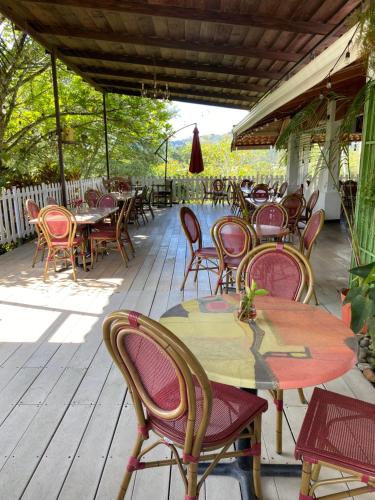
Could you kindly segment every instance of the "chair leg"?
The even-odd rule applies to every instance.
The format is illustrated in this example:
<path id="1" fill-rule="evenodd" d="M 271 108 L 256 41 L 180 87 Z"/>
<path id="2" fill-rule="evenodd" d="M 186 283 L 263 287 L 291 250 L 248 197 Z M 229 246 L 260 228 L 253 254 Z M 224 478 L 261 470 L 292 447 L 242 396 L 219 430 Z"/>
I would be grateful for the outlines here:
<path id="1" fill-rule="evenodd" d="M 308 497 L 310 490 L 310 482 L 311 478 L 312 464 L 308 462 L 305 461 L 303 462 L 302 473 L 300 491 L 300 498 L 304 498 Z"/>
<path id="2" fill-rule="evenodd" d="M 301 404 L 308 404 L 308 401 L 307 401 L 302 388 L 298 388 L 298 393 Z"/>
<path id="3" fill-rule="evenodd" d="M 312 467 L 312 471 L 311 478 L 313 481 L 318 481 L 319 476 L 320 474 L 321 466 L 320 464 L 316 464 Z"/>
<path id="4" fill-rule="evenodd" d="M 95 249 L 95 245 L 93 237 L 90 242 L 90 253 L 91 265 L 91 269 L 95 268 L 94 267 Z"/>
<path id="5" fill-rule="evenodd" d="M 117 248 L 121 254 L 123 260 L 126 266 L 127 268 L 128 266 L 128 257 L 126 251 L 122 242 L 123 241 L 117 240 L 116 242 Z"/>
<path id="6" fill-rule="evenodd" d="M 126 242 L 128 242 L 130 246 L 131 250 L 133 256 L 135 256 L 135 251 L 132 241 L 128 232 L 128 231 L 123 232 L 125 233 Z"/>
<path id="7" fill-rule="evenodd" d="M 73 280 L 76 281 L 77 281 L 77 276 L 75 262 L 74 256 L 73 249 L 70 249 L 70 260 L 72 268 L 73 276 Z"/>
<path id="8" fill-rule="evenodd" d="M 82 260 L 83 265 L 83 269 L 86 273 L 87 268 L 86 267 L 86 252 L 85 243 L 83 242 L 81 246 Z"/>
<path id="9" fill-rule="evenodd" d="M 44 273 L 43 280 L 46 281 L 48 277 L 49 262 L 51 258 L 51 253 L 49 249 L 48 252 L 44 268 Z"/>
<path id="10" fill-rule="evenodd" d="M 276 407 L 276 451 L 278 454 L 282 454 L 282 431 L 283 409 L 283 390 L 278 389 L 276 392 L 276 401 L 275 399 Z"/>
<path id="11" fill-rule="evenodd" d="M 189 463 L 188 467 L 187 476 L 187 497 L 192 499 L 195 498 L 198 500 L 197 481 L 197 464 L 195 463 Z"/>
<path id="12" fill-rule="evenodd" d="M 125 497 L 133 472 L 134 472 L 131 467 L 127 467 L 125 474 L 121 483 L 120 489 L 117 496 L 117 500 L 123 500 Z M 137 437 L 135 444 L 132 451 L 132 455 L 130 456 L 137 458 L 139 455 L 141 451 L 142 445 L 144 440 L 142 436 L 138 434 Z"/>
<path id="13" fill-rule="evenodd" d="M 195 283 L 197 280 L 198 273 L 201 263 L 202 259 L 200 258 L 198 258 L 197 261 L 195 273 L 194 280 Z"/>
<path id="14" fill-rule="evenodd" d="M 313 296 L 315 300 L 315 305 L 319 305 L 319 303 L 316 293 L 315 288 L 313 288 Z"/>
<path id="15" fill-rule="evenodd" d="M 258 500 L 262 500 L 263 496 L 262 497 L 261 478 L 261 458 L 259 454 L 259 456 L 255 455 L 253 458 L 253 474 L 254 488 L 255 494 Z M 254 431 L 256 443 L 261 443 L 261 417 L 260 415 L 255 418 L 254 424 Z"/>
<path id="16" fill-rule="evenodd" d="M 214 294 L 216 295 L 218 292 L 220 286 L 221 288 L 222 282 L 221 284 L 224 270 L 225 269 L 219 268 L 217 283 L 215 289 Z"/>
<path id="17" fill-rule="evenodd" d="M 186 269 L 183 281 L 181 285 L 180 290 L 181 291 L 183 290 L 189 273 L 191 270 L 192 265 L 194 261 L 194 257 L 195 256 L 191 257 L 190 261 Z"/>

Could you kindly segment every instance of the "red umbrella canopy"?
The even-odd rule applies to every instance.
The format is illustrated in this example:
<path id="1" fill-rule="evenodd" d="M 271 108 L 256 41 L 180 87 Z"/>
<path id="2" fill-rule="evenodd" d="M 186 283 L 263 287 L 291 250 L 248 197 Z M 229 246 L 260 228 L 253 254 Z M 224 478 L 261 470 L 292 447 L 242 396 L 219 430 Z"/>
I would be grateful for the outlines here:
<path id="1" fill-rule="evenodd" d="M 200 143 L 199 136 L 199 132 L 196 126 L 193 132 L 193 139 L 192 143 L 191 156 L 189 168 L 189 172 L 193 174 L 197 174 L 203 172 L 204 169 L 202 153 Z"/>

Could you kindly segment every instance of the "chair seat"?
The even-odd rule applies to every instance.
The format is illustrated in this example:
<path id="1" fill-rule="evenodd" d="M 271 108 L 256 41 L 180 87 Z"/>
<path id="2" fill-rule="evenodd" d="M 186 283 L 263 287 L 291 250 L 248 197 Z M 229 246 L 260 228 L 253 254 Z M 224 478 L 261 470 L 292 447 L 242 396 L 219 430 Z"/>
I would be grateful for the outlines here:
<path id="1" fill-rule="evenodd" d="M 303 458 L 307 460 L 319 460 L 358 472 L 364 475 L 375 476 L 375 405 L 315 387 L 297 442 L 295 453 L 297 459 Z"/>
<path id="2" fill-rule="evenodd" d="M 258 414 L 266 410 L 268 405 L 267 401 L 257 396 L 237 388 L 219 383 L 211 382 L 213 398 L 213 405 L 210 419 L 203 442 L 203 448 L 210 448 L 225 442 L 239 434 L 243 427 Z M 186 414 L 178 419 L 169 421 L 160 419 L 155 416 L 150 414 L 149 419 L 152 428 L 157 432 L 177 443 L 183 445 L 186 436 L 185 433 L 187 422 L 187 416 Z M 202 396 L 200 386 L 196 383 L 195 388 L 197 403 L 197 407 L 201 409 Z M 169 391 L 168 396 L 171 400 L 179 400 L 179 393 L 176 394 L 177 386 L 175 386 L 173 391 Z M 195 426 L 195 431 L 198 428 L 201 416 L 198 411 L 198 415 Z"/>
<path id="3" fill-rule="evenodd" d="M 204 257 L 218 258 L 218 256 L 216 248 L 212 247 L 204 247 L 200 249 L 198 249 L 195 253 L 195 255 L 199 256 Z"/>
<path id="4" fill-rule="evenodd" d="M 52 239 L 51 243 L 53 247 L 59 246 L 60 247 L 66 247 L 70 246 L 67 244 L 69 243 L 67 239 L 66 240 L 58 239 Z M 84 240 L 84 238 L 82 237 L 75 237 L 73 241 L 73 246 L 77 246 L 81 244 Z"/>

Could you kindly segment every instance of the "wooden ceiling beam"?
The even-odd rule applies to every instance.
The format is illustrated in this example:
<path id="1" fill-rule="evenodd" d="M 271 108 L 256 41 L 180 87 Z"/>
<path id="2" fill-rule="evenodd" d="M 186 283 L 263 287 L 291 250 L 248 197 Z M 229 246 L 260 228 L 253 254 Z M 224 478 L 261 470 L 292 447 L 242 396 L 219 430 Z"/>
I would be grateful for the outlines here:
<path id="1" fill-rule="evenodd" d="M 154 59 L 138 56 L 133 56 L 95 51 L 79 50 L 60 47 L 59 51 L 66 57 L 107 61 L 111 61 L 124 64 L 166 68 L 175 69 L 186 71 L 196 71 L 201 72 L 250 77 L 274 80 L 279 80 L 284 74 L 280 72 L 262 70 L 256 69 L 250 69 L 241 67 L 219 66 L 212 66 L 205 64 L 199 64 L 182 61 L 168 59 Z"/>
<path id="2" fill-rule="evenodd" d="M 266 91 L 268 87 L 259 85 L 255 85 L 244 83 L 233 83 L 222 80 L 218 80 L 197 78 L 187 78 L 165 74 L 156 74 L 156 78 L 158 82 L 169 83 L 175 83 L 184 85 L 209 87 L 234 90 L 243 90 L 248 92 L 253 91 Z M 94 77 L 98 75 L 102 76 L 119 78 L 127 80 L 131 79 L 135 79 L 141 82 L 144 81 L 153 81 L 155 77 L 155 74 L 151 72 L 147 73 L 126 71 L 110 68 L 106 68 L 91 66 L 78 65 L 81 71 Z M 257 101 L 257 97 L 253 97 L 253 101 Z"/>
<path id="3" fill-rule="evenodd" d="M 32 27 L 40 34 L 45 35 L 51 35 L 103 41 L 153 47 L 163 48 L 228 55 L 251 58 L 264 59 L 292 62 L 298 62 L 305 55 L 293 52 L 269 50 L 265 48 L 255 47 L 232 46 L 227 44 L 222 44 L 210 43 L 198 41 L 194 42 L 186 40 L 176 40 L 168 38 L 163 38 L 154 36 L 138 35 L 126 33 L 79 28 L 72 26 L 55 26 L 32 23 Z"/>
<path id="4" fill-rule="evenodd" d="M 158 3 L 146 3 L 122 0 L 23 0 L 24 2 L 54 5 L 60 5 L 69 6 L 77 8 L 85 8 L 126 13 L 177 19 L 242 26 L 252 26 L 260 28 L 278 30 L 296 33 L 302 33 L 316 35 L 325 35 L 329 33 L 334 26 L 329 24 L 313 21 L 304 21 L 293 19 L 280 18 L 266 15 L 242 13 L 230 11 L 224 12 L 219 10 L 191 8 L 169 5 L 165 5 Z"/>
<path id="5" fill-rule="evenodd" d="M 228 93 L 227 94 L 216 92 L 203 91 L 198 89 L 194 91 L 190 90 L 173 87 L 169 87 L 169 91 L 171 95 L 176 94 L 184 96 L 208 97 L 213 99 L 217 99 L 238 101 L 243 103 L 254 102 L 254 98 L 245 95 Z M 120 80 L 110 80 L 98 78 L 94 78 L 95 83 L 102 87 L 106 85 L 113 88 L 123 88 L 132 89 L 136 91 L 138 90 L 138 95 L 142 94 L 141 93 L 141 84 L 137 82 L 133 82 Z M 152 85 L 147 86 L 144 87 L 150 91 L 152 91 Z"/>

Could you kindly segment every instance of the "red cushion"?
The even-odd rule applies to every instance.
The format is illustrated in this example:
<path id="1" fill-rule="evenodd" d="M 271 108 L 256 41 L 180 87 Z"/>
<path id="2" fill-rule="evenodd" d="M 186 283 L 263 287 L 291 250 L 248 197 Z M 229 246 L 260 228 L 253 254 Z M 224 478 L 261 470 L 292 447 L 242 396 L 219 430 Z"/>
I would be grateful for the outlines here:
<path id="1" fill-rule="evenodd" d="M 258 414 L 266 410 L 268 405 L 267 401 L 255 395 L 237 388 L 219 383 L 211 382 L 213 397 L 213 403 L 210 421 L 207 427 L 205 436 L 203 440 L 203 447 L 211 447 L 227 441 L 232 437 L 234 438 L 241 432 L 242 428 Z M 180 444 L 184 443 L 187 420 L 186 414 L 175 420 L 163 420 L 150 414 L 149 418 L 152 428 L 164 436 Z M 200 386 L 196 384 L 195 388 L 197 404 L 197 418 L 195 426 L 196 431 L 202 416 L 201 410 L 202 406 L 202 395 Z M 174 385 L 174 391 L 178 391 L 178 385 Z M 175 394 L 175 399 L 179 400 L 179 394 Z M 173 394 L 168 396 L 173 399 Z"/>
<path id="2" fill-rule="evenodd" d="M 63 239 L 53 239 L 52 242 L 52 246 L 56 246 L 67 247 L 68 245 L 68 241 L 67 239 L 61 240 Z M 81 244 L 84 240 L 82 237 L 75 237 L 73 241 L 73 246 L 77 246 Z"/>
<path id="3" fill-rule="evenodd" d="M 198 249 L 195 253 L 195 254 L 203 257 L 207 256 L 208 257 L 214 257 L 218 258 L 218 256 L 216 248 L 212 247 L 204 247 L 200 249 Z"/>

